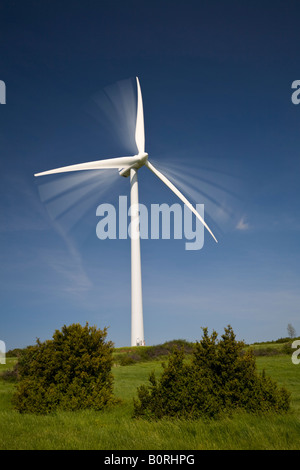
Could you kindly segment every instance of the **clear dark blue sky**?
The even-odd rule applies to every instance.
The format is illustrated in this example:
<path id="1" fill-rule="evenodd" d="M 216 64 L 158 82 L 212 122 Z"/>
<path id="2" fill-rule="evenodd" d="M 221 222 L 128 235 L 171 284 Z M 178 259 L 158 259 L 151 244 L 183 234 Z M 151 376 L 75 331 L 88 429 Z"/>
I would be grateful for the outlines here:
<path id="1" fill-rule="evenodd" d="M 140 79 L 144 103 L 147 153 L 162 168 L 172 169 L 174 160 L 189 169 L 198 184 L 194 202 L 205 204 L 205 217 L 220 241 L 217 246 L 206 232 L 204 247 L 198 251 L 185 251 L 185 240 L 142 240 L 142 251 L 145 337 L 148 345 L 176 338 L 200 339 L 202 325 L 221 333 L 230 323 L 239 338 L 249 342 L 275 339 L 287 335 L 286 324 L 291 323 L 300 335 L 299 209 L 300 107 L 291 102 L 291 83 L 300 78 L 300 53 L 299 2 L 293 1 L 126 1 L 1 1 L 0 8 L 0 80 L 6 81 L 7 105 L 0 105 L 0 256 L 1 310 L 0 339 L 6 342 L 7 348 L 22 347 L 51 337 L 55 329 L 74 322 L 109 327 L 109 337 L 118 347 L 130 343 L 130 239 L 99 241 L 96 236 L 96 206 L 103 202 L 117 202 L 119 195 L 129 195 L 129 180 L 124 178 L 100 179 L 83 218 L 79 202 L 75 207 L 77 224 L 69 231 L 68 214 L 55 220 L 41 200 L 34 173 L 56 167 L 127 154 L 128 149 L 87 112 L 90 99 L 107 85 L 136 76 Z M 139 171 L 140 201 L 146 204 L 178 201 L 146 168 Z"/>

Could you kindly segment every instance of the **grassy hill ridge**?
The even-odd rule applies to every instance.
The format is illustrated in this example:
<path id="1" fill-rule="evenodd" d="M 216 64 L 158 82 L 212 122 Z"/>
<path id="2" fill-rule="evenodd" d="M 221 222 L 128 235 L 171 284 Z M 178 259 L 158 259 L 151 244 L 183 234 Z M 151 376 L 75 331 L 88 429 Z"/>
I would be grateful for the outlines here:
<path id="1" fill-rule="evenodd" d="M 115 364 L 124 366 L 137 363 L 138 362 L 144 362 L 156 360 L 164 360 L 171 353 L 174 347 L 183 348 L 187 356 L 193 352 L 195 343 L 189 342 L 183 339 L 178 339 L 156 345 L 139 347 L 125 347 L 115 348 L 114 353 L 114 360 Z M 300 337 L 296 338 L 281 338 L 277 340 L 264 342 L 257 342 L 250 345 L 245 345 L 245 348 L 251 348 L 255 356 L 270 356 L 284 354 L 292 354 L 292 350 L 291 345 L 294 340 L 300 340 Z"/>
<path id="2" fill-rule="evenodd" d="M 270 450 L 299 450 L 300 424 L 300 365 L 294 365 L 291 360 L 292 349 L 288 354 L 283 352 L 282 347 L 291 343 L 291 338 L 281 343 L 268 342 L 245 346 L 257 351 L 266 351 L 256 359 L 258 370 L 263 370 L 281 385 L 286 386 L 292 395 L 291 411 L 286 415 L 272 413 L 265 417 L 239 413 L 222 420 L 199 420 L 192 422 L 181 420 L 163 420 L 159 422 L 146 422 L 140 419 L 132 420 L 133 399 L 136 395 L 137 388 L 143 383 L 148 383 L 149 374 L 154 370 L 157 375 L 162 371 L 161 363 L 174 345 L 173 341 L 156 346 L 116 348 L 114 352 L 115 365 L 113 369 L 115 394 L 122 400 L 119 406 L 100 412 L 90 411 L 64 412 L 46 416 L 21 414 L 12 409 L 11 400 L 15 385 L 13 381 L 0 379 L 0 420 L 3 424 L 0 430 L 0 449 L 37 450 L 51 449 L 79 450 L 77 449 L 132 450 L 138 449 L 151 450 L 177 449 L 184 450 L 210 449 L 241 450 L 253 449 Z M 16 357 L 8 357 L 5 365 L 0 365 L 0 374 L 7 369 L 11 369 L 16 362 Z M 182 340 L 175 340 L 175 345 L 185 345 L 188 354 L 193 343 L 187 343 Z M 131 359 L 131 363 L 122 367 L 120 363 L 121 357 Z M 269 354 L 274 349 L 279 352 L 275 355 Z M 134 360 L 135 355 L 141 359 Z"/>

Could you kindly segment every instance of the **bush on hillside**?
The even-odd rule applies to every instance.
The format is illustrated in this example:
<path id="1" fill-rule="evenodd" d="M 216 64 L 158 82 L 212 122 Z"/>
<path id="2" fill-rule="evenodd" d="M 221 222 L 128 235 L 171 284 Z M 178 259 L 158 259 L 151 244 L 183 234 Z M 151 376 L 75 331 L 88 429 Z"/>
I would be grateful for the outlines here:
<path id="1" fill-rule="evenodd" d="M 36 345 L 30 346 L 24 350 L 19 358 L 18 367 L 19 382 L 13 399 L 13 403 L 16 409 L 21 412 L 46 413 L 56 410 L 74 410 L 86 408 L 92 408 L 98 410 L 113 402 L 113 379 L 111 371 L 113 343 L 106 341 L 107 329 L 101 330 L 87 325 L 72 324 L 54 332 L 53 339 L 41 343 L 38 339 Z"/>
<path id="2" fill-rule="evenodd" d="M 10 357 L 17 357 L 22 353 L 22 349 L 20 348 L 14 348 L 16 349 L 9 350 L 6 352 L 6 356 L 7 358 Z"/>
<path id="3" fill-rule="evenodd" d="M 162 373 L 161 377 L 158 381 L 153 373 L 149 376 L 149 386 L 143 385 L 138 388 L 138 400 L 134 400 L 134 417 L 144 417 L 158 419 L 165 417 L 178 417 L 195 419 L 201 417 L 215 417 L 241 408 L 249 412 L 284 411 L 289 410 L 289 394 L 285 388 L 278 388 L 277 384 L 263 374 L 258 374 L 254 356 L 250 349 L 243 353 L 244 343 L 236 340 L 232 329 L 229 325 L 218 342 L 216 331 L 209 337 L 207 328 L 203 328 L 203 336 L 201 341 L 196 343 L 191 361 L 186 361 L 183 350 L 175 349 Z"/>
<path id="4" fill-rule="evenodd" d="M 18 363 L 16 363 L 13 367 L 12 369 L 7 369 L 0 374 L 0 378 L 8 382 L 17 382 L 18 378 Z"/>
<path id="5" fill-rule="evenodd" d="M 176 340 L 168 341 L 162 344 L 151 346 L 142 347 L 124 348 L 118 348 L 118 353 L 114 354 L 114 359 L 115 363 L 124 366 L 130 365 L 139 362 L 143 362 L 156 360 L 160 359 L 164 356 L 170 355 L 174 347 L 178 347 L 183 348 L 186 354 L 190 354 L 193 350 L 194 344 L 182 339 L 178 339 Z"/>

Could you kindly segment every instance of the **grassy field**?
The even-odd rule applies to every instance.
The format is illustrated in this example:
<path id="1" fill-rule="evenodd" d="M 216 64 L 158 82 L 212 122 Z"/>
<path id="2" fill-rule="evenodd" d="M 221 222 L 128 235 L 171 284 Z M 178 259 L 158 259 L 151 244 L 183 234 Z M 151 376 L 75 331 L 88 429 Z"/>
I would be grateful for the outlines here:
<path id="1" fill-rule="evenodd" d="M 115 381 L 115 394 L 122 399 L 122 403 L 114 408 L 101 412 L 90 411 L 72 412 L 62 412 L 48 416 L 22 415 L 12 409 L 11 400 L 15 384 L 0 378 L 0 450 L 38 450 L 57 449 L 74 450 L 100 449 L 107 450 L 215 450 L 257 450 L 300 450 L 300 366 L 292 363 L 290 355 L 277 354 L 272 356 L 258 356 L 256 360 L 258 370 L 265 369 L 266 373 L 291 392 L 292 397 L 290 413 L 283 415 L 271 414 L 263 417 L 238 413 L 231 417 L 213 421 L 201 420 L 193 422 L 178 420 L 165 420 L 154 422 L 132 419 L 133 401 L 137 387 L 148 380 L 149 373 L 153 370 L 160 374 L 161 368 L 161 360 L 149 360 L 124 366 L 117 365 L 113 370 Z M 13 366 L 14 358 L 7 358 L 7 365 L 0 365 L 0 372 Z"/>

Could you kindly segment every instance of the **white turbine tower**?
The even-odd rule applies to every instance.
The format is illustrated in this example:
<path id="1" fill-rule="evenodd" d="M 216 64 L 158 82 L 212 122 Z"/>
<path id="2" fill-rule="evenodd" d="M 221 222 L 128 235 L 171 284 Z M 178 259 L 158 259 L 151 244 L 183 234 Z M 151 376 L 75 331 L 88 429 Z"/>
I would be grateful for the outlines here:
<path id="1" fill-rule="evenodd" d="M 216 238 L 201 216 L 192 205 L 178 189 L 159 171 L 149 162 L 147 153 L 145 153 L 145 142 L 144 121 L 142 95 L 138 77 L 136 77 L 137 89 L 137 113 L 135 135 L 135 139 L 138 151 L 138 155 L 108 159 L 72 165 L 38 173 L 33 176 L 41 176 L 59 173 L 88 170 L 111 169 L 118 169 L 120 176 L 126 177 L 130 176 L 131 194 L 131 222 L 130 226 L 136 228 L 136 232 L 131 234 L 131 346 L 141 345 L 145 344 L 144 338 L 143 315 L 142 289 L 141 266 L 140 243 L 139 213 L 138 182 L 137 173 L 139 168 L 145 166 L 150 170 L 177 195 L 180 200 L 189 208 L 202 223 L 212 236 L 217 243 Z"/>

